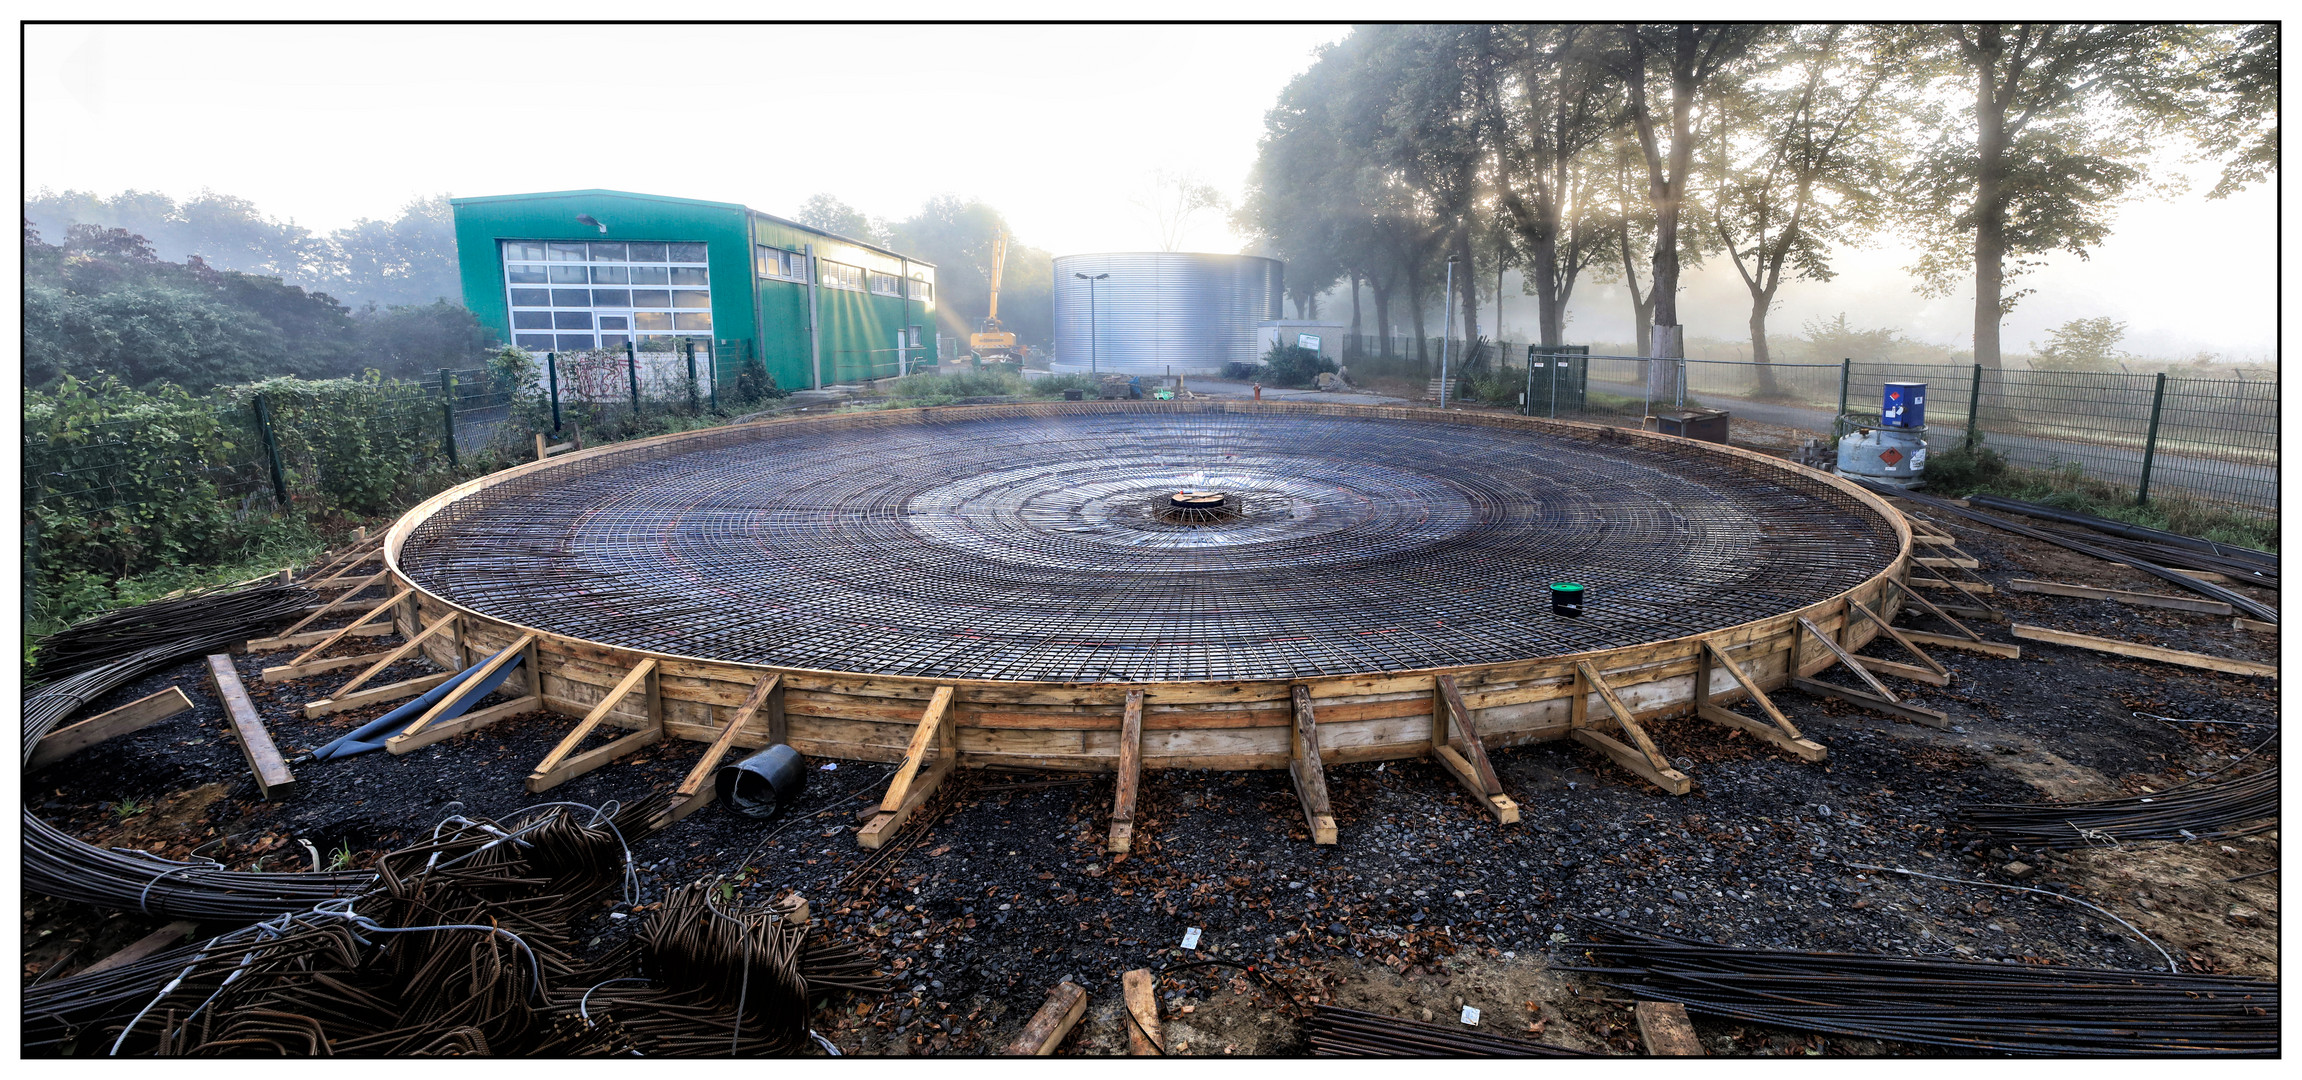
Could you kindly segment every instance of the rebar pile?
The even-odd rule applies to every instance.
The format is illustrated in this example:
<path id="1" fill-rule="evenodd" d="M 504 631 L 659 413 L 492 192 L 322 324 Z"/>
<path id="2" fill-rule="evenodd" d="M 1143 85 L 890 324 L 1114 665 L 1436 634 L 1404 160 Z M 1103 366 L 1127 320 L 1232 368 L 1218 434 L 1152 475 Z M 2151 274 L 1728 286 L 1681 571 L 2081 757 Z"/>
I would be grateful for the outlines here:
<path id="1" fill-rule="evenodd" d="M 1617 980 L 1605 982 L 1647 1000 L 1681 1003 L 1692 1013 L 1813 1032 L 1887 1040 L 1975 1053 L 2051 1056 L 2259 1056 L 2279 1053 L 2278 988 L 2274 982 L 2236 977 L 1904 958 L 1875 955 L 1733 948 L 1682 936 L 1642 932 L 1621 924 L 1585 919 L 1598 927 L 1600 941 L 1584 946 Z"/>
<path id="2" fill-rule="evenodd" d="M 574 959 L 574 920 L 631 880 L 623 837 L 665 808 L 660 794 L 607 816 L 559 804 L 505 825 L 451 817 L 434 838 L 382 857 L 376 888 L 354 900 L 333 901 L 111 970 L 34 985 L 25 992 L 23 1048 L 28 1053 L 299 1056 L 552 1055 L 788 1053 L 802 1048 L 810 995 L 829 990 L 885 990 L 886 983 L 852 947 L 806 940 L 805 933 L 757 910 L 712 905 L 705 885 L 680 891 L 648 920 L 644 944 L 627 943 L 593 964 Z"/>
<path id="3" fill-rule="evenodd" d="M 2089 541 L 2107 549 L 2131 553 L 2169 566 L 2224 573 L 2270 586 L 2277 585 L 2279 556 L 2275 553 L 2196 538 L 2008 498 L 1982 494 L 1967 497 L 1971 504 L 2091 530 Z"/>
<path id="4" fill-rule="evenodd" d="M 2280 810 L 2279 766 L 2274 765 L 2243 778 L 2213 784 L 2193 783 L 2152 795 L 2067 803 L 1966 805 L 1957 809 L 1960 820 L 1995 839 L 2026 847 L 2060 849 L 2106 845 L 2129 840 L 2223 840 L 2276 829 Z"/>
<path id="5" fill-rule="evenodd" d="M 1498 1036 L 1470 1029 L 1400 1019 L 1369 1012 L 1321 1004 L 1315 1011 L 1305 1028 L 1315 1057 L 1573 1057 L 1592 1056 L 1585 1052 L 1529 1040 Z"/>
<path id="6" fill-rule="evenodd" d="M 1295 677 L 1501 662 L 1672 639 L 1794 611 L 1884 571 L 1898 550 L 1884 518 L 1836 486 L 1703 450 L 1377 411 L 1274 404 L 1250 410 L 1211 403 L 1078 404 L 844 417 L 751 427 L 569 463 L 469 493 L 414 527 L 399 558 L 417 585 L 497 618 L 627 648 L 774 666 L 951 678 L 1132 682 Z M 1242 508 L 1232 520 L 1177 523 L 1166 516 L 1178 491 L 1216 491 Z M 1590 602 L 1579 620 L 1549 615 L 1550 584 L 1583 582 Z"/>
<path id="7" fill-rule="evenodd" d="M 38 643 L 36 676 L 42 683 L 126 659 L 151 649 L 172 650 L 175 656 L 214 651 L 233 641 L 258 634 L 294 616 L 314 598 L 311 588 L 275 580 L 233 589 L 206 590 L 109 612 L 49 635 Z"/>

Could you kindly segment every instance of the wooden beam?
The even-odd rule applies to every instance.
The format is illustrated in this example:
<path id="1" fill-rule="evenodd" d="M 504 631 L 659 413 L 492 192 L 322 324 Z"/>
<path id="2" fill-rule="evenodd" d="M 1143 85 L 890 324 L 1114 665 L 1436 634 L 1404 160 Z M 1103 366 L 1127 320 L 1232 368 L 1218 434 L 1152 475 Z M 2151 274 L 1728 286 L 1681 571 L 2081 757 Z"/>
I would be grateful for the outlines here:
<path id="1" fill-rule="evenodd" d="M 1830 683 L 1794 675 L 1789 682 L 1792 687 L 1814 696 L 1835 699 L 1939 729 L 1946 729 L 1950 726 L 1946 714 L 1927 708 L 1881 698 Z"/>
<path id="2" fill-rule="evenodd" d="M 276 651 L 305 646 L 325 640 L 332 631 L 308 631 L 292 635 L 250 639 L 242 643 L 243 650 L 250 652 Z M 368 637 L 387 636 L 396 632 L 394 627 L 386 625 L 364 625 L 355 626 L 347 636 L 354 637 Z"/>
<path id="3" fill-rule="evenodd" d="M 2241 675 L 2277 677 L 2277 665 L 2232 659 L 2015 623 L 2011 632 L 2018 638 L 2074 647 L 2093 651 L 2156 661 L 2188 667 Z"/>
<path id="4" fill-rule="evenodd" d="M 1900 697 L 1895 694 L 1857 661 L 1855 657 L 1832 637 L 1821 630 L 1805 616 L 1799 616 L 1797 622 L 1803 631 L 1812 635 L 1835 657 L 1838 662 L 1856 675 L 1879 697 L 1891 702 L 1900 703 Z M 1791 655 L 1792 674 L 1796 675 L 1798 651 L 1798 637 L 1794 634 Z"/>
<path id="5" fill-rule="evenodd" d="M 1154 978 L 1146 968 L 1127 971 L 1122 977 L 1123 1005 L 1122 1015 L 1129 1021 L 1127 1027 L 1130 1056 L 1164 1056 L 1165 1048 L 1158 1009 Z"/>
<path id="6" fill-rule="evenodd" d="M 1874 624 L 1894 642 L 1919 661 L 1926 674 L 1905 676 L 1940 686 L 1947 686 L 1951 679 L 1950 671 L 1926 653 L 1888 621 L 1860 601 L 1850 597 L 1848 601 L 1851 610 Z M 1909 666 L 1897 663 L 1894 668 L 1906 668 Z"/>
<path id="7" fill-rule="evenodd" d="M 490 707 L 470 711 L 451 720 L 435 723 L 415 735 L 398 735 L 385 740 L 388 753 L 403 754 L 484 727 L 506 717 L 544 710 L 544 703 L 532 694 Z"/>
<path id="8" fill-rule="evenodd" d="M 210 685 L 223 705 L 230 730 L 239 744 L 264 798 L 270 800 L 274 792 L 292 790 L 295 779 L 263 724 L 260 714 L 249 697 L 228 654 L 213 654 L 206 658 Z"/>
<path id="9" fill-rule="evenodd" d="M 162 951 L 193 932 L 198 925 L 190 920 L 179 920 L 167 924 L 133 943 L 75 973 L 74 978 L 99 973 L 139 961 Z"/>
<path id="10" fill-rule="evenodd" d="M 1318 743 L 1315 714 L 1308 687 L 1299 684 L 1292 687 L 1293 723 L 1290 738 L 1290 773 L 1314 844 L 1331 845 L 1338 842 L 1338 831 L 1331 812 Z"/>
<path id="11" fill-rule="evenodd" d="M 341 698 L 355 691 L 384 670 L 415 652 L 423 643 L 460 618 L 461 612 L 451 611 L 407 639 L 405 643 L 383 655 L 377 662 L 342 686 L 331 697 Z"/>
<path id="12" fill-rule="evenodd" d="M 1955 636 L 1904 629 L 1903 635 L 1919 643 L 1962 650 L 2005 658 L 2020 659 L 2021 651 L 2020 646 L 1983 640 L 1979 638 L 1968 639 Z"/>
<path id="13" fill-rule="evenodd" d="M 2023 579 L 2008 581 L 2008 588 L 2012 591 L 2112 601 L 2126 604 L 2218 615 L 2234 615 L 2233 606 L 2225 602 L 2161 594 Z"/>
<path id="14" fill-rule="evenodd" d="M 557 774 L 559 767 L 606 718 L 615 707 L 654 675 L 657 667 L 654 658 L 646 658 L 634 667 L 535 767 L 525 781 L 527 790 L 532 793 L 547 790 L 571 777 Z"/>
<path id="15" fill-rule="evenodd" d="M 1970 569 L 1979 568 L 1979 561 L 1971 557 L 1962 556 L 1942 557 L 1919 556 L 1916 560 L 1922 565 L 1934 568 L 1959 568 Z"/>
<path id="16" fill-rule="evenodd" d="M 191 709 L 193 705 L 180 687 L 171 686 L 164 690 L 86 719 L 54 730 L 42 738 L 25 764 L 26 771 L 36 770 L 97 743 L 139 730 Z"/>
<path id="17" fill-rule="evenodd" d="M 275 683 L 289 681 L 350 667 L 368 665 L 380 658 L 389 655 L 387 651 L 350 656 L 313 660 L 305 663 L 266 667 L 260 671 L 260 682 Z"/>
<path id="18" fill-rule="evenodd" d="M 301 664 L 317 656 L 348 635 L 353 628 L 368 622 L 376 616 L 385 612 L 414 593 L 410 590 L 403 590 L 364 613 L 344 627 L 337 630 L 290 661 L 290 666 Z"/>
<path id="19" fill-rule="evenodd" d="M 416 696 L 436 687 L 454 677 L 456 672 L 440 672 L 335 697 L 308 702 L 303 707 L 304 718 L 311 719 L 372 704 Z"/>
<path id="20" fill-rule="evenodd" d="M 589 751 L 567 758 L 558 765 L 547 781 L 535 787 L 530 791 L 543 791 L 611 763 L 615 760 L 660 741 L 666 736 L 661 728 L 645 728 Z"/>
<path id="21" fill-rule="evenodd" d="M 1894 585 L 1903 596 L 1920 606 L 1924 610 L 1950 626 L 1959 634 L 1971 640 L 1981 640 L 1978 634 L 1958 621 L 1942 607 L 1915 591 L 1908 588 L 1899 580 L 1890 580 L 1890 584 Z"/>
<path id="22" fill-rule="evenodd" d="M 520 657 L 537 637 L 533 632 L 526 634 L 474 670 L 468 680 L 438 702 L 385 743 L 387 750 L 395 754 L 407 752 L 397 747 L 416 748 L 434 740 L 411 741 L 446 713 L 469 688 L 478 686 L 490 679 L 496 672 Z"/>
<path id="23" fill-rule="evenodd" d="M 334 600 L 320 605 L 313 609 L 302 619 L 280 632 L 279 636 L 290 636 L 302 630 L 323 615 L 346 605 L 360 592 L 386 577 L 390 571 L 388 567 L 367 578 L 358 587 L 346 592 Z"/>
<path id="24" fill-rule="evenodd" d="M 1040 1008 L 1001 1052 L 1001 1056 L 1049 1056 L 1057 1048 L 1083 1014 L 1087 1001 L 1086 992 L 1075 983 L 1065 980 L 1058 985 Z"/>
<path id="25" fill-rule="evenodd" d="M 1585 686 L 1596 692 L 1623 732 L 1636 743 L 1636 751 L 1609 737 L 1587 728 L 1573 731 L 1576 739 L 1607 754 L 1632 771 L 1674 795 L 1683 795 L 1691 791 L 1691 780 L 1673 766 L 1634 718 L 1631 711 L 1595 668 L 1586 661 L 1576 661 L 1578 683 L 1574 689 L 1578 698 L 1586 697 Z M 1637 758 L 1636 764 L 1626 759 L 1626 755 Z"/>
<path id="26" fill-rule="evenodd" d="M 2243 617 L 2235 617 L 2233 621 L 2233 628 L 2239 630 L 2274 635 L 2278 633 L 2278 623 L 2265 622 Z"/>
<path id="27" fill-rule="evenodd" d="M 1698 650 L 1694 696 L 1697 716 L 1715 723 L 1751 734 L 1806 761 L 1817 762 L 1827 759 L 1827 748 L 1802 736 L 1799 731 L 1726 653 L 1706 637 Z M 1770 724 L 1742 716 L 1714 703 L 1710 689 L 1710 673 L 1714 660 L 1775 723 Z"/>
<path id="28" fill-rule="evenodd" d="M 1501 824 L 1511 824 L 1519 821 L 1519 809 L 1514 800 L 1504 794 L 1458 686 L 1452 675 L 1441 675 L 1434 682 L 1434 722 L 1432 754 L 1446 772 L 1470 793 L 1477 802 Z"/>
<path id="29" fill-rule="evenodd" d="M 904 758 L 882 800 L 879 813 L 858 832 L 858 845 L 871 850 L 883 846 L 901 825 L 949 775 L 956 763 L 956 737 L 952 714 L 953 686 L 938 686 L 913 733 Z M 930 746 L 940 742 L 933 764 L 928 764 Z"/>
<path id="30" fill-rule="evenodd" d="M 1641 1033 L 1642 1042 L 1649 1056 L 1706 1056 L 1682 1004 L 1639 1000 L 1634 1006 L 1634 1015 Z"/>
<path id="31" fill-rule="evenodd" d="M 781 674 L 772 672 L 758 682 L 699 760 L 675 790 L 673 805 L 664 813 L 662 825 L 684 818 L 716 797 L 716 788 L 711 782 L 713 773 L 732 746 L 735 738 L 763 707 L 781 684 Z"/>
<path id="32" fill-rule="evenodd" d="M 1987 584 L 1968 583 L 1945 580 L 1915 579 L 1911 583 L 1923 587 L 1937 589 L 1956 589 L 1971 595 L 1989 595 L 1995 592 L 1994 588 Z"/>
<path id="33" fill-rule="evenodd" d="M 1940 687 L 1950 686 L 1951 679 L 1922 667 L 1866 656 L 1856 656 L 1855 660 L 1866 670 L 1879 675 L 1888 675 Z"/>
<path id="34" fill-rule="evenodd" d="M 1140 785 L 1142 753 L 1143 690 L 1129 690 L 1126 698 L 1122 720 L 1113 812 L 1106 850 L 1113 854 L 1126 854 L 1131 848 L 1134 811 Z"/>
<path id="35" fill-rule="evenodd" d="M 379 548 L 359 553 L 340 565 L 331 565 L 332 574 L 316 581 L 307 581 L 306 587 L 315 589 L 328 588 L 342 588 L 346 585 L 338 583 L 352 570 L 367 563 L 381 558 L 383 553 Z M 373 582 L 374 578 L 370 577 L 369 582 Z"/>

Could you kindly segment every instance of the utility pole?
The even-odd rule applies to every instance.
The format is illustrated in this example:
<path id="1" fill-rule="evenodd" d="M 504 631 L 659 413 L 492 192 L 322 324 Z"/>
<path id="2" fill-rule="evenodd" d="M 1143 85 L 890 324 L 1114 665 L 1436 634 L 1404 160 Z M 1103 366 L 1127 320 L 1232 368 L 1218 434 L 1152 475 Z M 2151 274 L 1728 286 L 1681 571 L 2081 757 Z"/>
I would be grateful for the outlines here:
<path id="1" fill-rule="evenodd" d="M 1446 263 L 1446 290 L 1445 313 L 1442 330 L 1442 364 L 1439 393 L 1439 406 L 1443 411 L 1448 405 L 1450 387 L 1449 382 L 1449 347 L 1453 314 L 1454 276 L 1459 256 L 1450 256 Z"/>

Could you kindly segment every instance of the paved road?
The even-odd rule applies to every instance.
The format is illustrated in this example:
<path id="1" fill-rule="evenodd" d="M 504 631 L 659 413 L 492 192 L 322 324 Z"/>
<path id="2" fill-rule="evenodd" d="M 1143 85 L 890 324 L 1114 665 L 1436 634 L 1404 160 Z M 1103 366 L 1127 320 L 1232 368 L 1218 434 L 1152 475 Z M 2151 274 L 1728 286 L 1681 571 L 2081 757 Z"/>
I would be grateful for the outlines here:
<path id="1" fill-rule="evenodd" d="M 1265 387 L 1262 392 L 1264 400 L 1320 400 L 1346 404 L 1363 404 L 1383 405 L 1408 403 L 1407 399 L 1368 392 L 1329 392 Z M 1226 398 L 1251 398 L 1254 392 L 1252 384 L 1198 376 L 1186 377 L 1185 385 L 1190 391 Z"/>
<path id="2" fill-rule="evenodd" d="M 2152 490 L 2159 493 L 2183 492 L 2221 501 L 2275 509 L 2274 495 L 2278 473 L 2277 466 L 2246 464 L 2161 452 L 2153 459 Z M 1986 433 L 1986 445 L 2013 459 L 2018 465 L 2043 467 L 2054 461 L 2079 461 L 2091 477 L 2130 486 L 2140 482 L 2140 453 L 2120 448 L 1992 431 Z M 1828 410 L 1711 395 L 1697 395 L 1729 410 L 1735 417 L 1827 435 L 1833 427 L 1834 414 Z M 1643 399 L 1647 390 L 1640 384 L 1593 381 L 1588 384 L 1592 391 Z M 1937 425 L 1931 428 L 1937 444 L 1963 438 L 1963 426 Z"/>

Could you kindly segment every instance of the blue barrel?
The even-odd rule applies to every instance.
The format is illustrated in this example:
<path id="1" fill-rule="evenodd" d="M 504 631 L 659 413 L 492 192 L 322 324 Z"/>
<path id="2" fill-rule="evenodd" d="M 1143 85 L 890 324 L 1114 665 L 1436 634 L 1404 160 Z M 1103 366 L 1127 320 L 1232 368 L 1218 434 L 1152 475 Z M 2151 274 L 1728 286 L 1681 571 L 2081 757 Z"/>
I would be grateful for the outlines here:
<path id="1" fill-rule="evenodd" d="M 1922 428 L 1926 427 L 1924 411 L 1926 384 L 1919 382 L 1888 382 L 1883 384 L 1881 418 L 1881 426 L 1893 428 Z"/>

